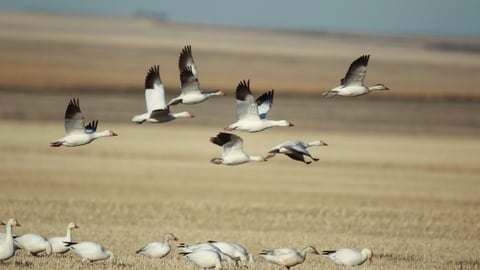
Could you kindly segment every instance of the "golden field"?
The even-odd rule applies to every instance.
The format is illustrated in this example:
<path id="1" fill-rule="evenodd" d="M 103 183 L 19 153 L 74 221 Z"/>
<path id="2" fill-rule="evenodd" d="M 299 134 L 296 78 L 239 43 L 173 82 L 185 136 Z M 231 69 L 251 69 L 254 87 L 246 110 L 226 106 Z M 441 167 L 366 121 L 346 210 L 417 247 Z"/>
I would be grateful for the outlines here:
<path id="1" fill-rule="evenodd" d="M 101 243 L 114 252 L 118 263 L 98 262 L 90 268 L 137 269 L 197 269 L 173 251 L 165 260 L 149 259 L 133 253 L 147 242 L 163 239 L 165 233 L 172 232 L 183 242 L 222 240 L 239 242 L 255 255 L 262 249 L 313 246 L 320 250 L 342 247 L 371 248 L 374 253 L 373 264 L 361 265 L 360 269 L 480 269 L 480 237 L 480 113 L 478 85 L 479 55 L 471 52 L 450 52 L 424 49 L 425 42 L 439 42 L 437 37 L 376 37 L 374 42 L 360 35 L 299 33 L 292 31 L 201 26 L 153 21 L 145 18 L 89 17 L 28 13 L 2 13 L 0 32 L 0 131 L 0 200 L 2 221 L 15 216 L 23 226 L 13 228 L 16 234 L 35 232 L 49 237 L 63 234 L 67 223 L 74 220 L 81 228 L 73 232 L 74 241 L 93 240 Z M 276 128 L 253 134 L 238 133 L 244 140 L 246 153 L 263 155 L 273 146 L 288 139 L 325 140 L 330 146 L 310 148 L 310 152 L 321 161 L 306 165 L 279 155 L 267 162 L 228 167 L 210 164 L 209 159 L 220 155 L 221 149 L 208 141 L 235 119 L 233 89 L 240 79 L 249 79 L 255 96 L 273 87 L 276 91 L 275 103 L 268 118 L 291 120 L 296 127 Z M 149 65 L 161 64 L 163 79 L 171 90 L 166 97 L 172 98 L 178 86 L 176 62 L 181 46 L 192 43 L 202 86 L 225 89 L 228 95 L 193 106 L 176 105 L 172 111 L 190 110 L 197 117 L 158 125 L 136 125 L 129 122 L 130 118 L 144 110 L 143 81 Z M 63 117 L 68 99 L 79 96 L 82 110 L 88 120 L 99 119 L 99 130 L 112 129 L 119 137 L 101 139 L 83 147 L 69 148 L 49 148 L 48 142 L 63 136 Z M 383 82 L 394 90 L 387 93 L 376 93 L 355 99 L 323 99 L 321 92 L 334 86 L 354 58 L 365 52 L 372 54 L 367 82 Z M 32 257 L 19 250 L 14 258 L 0 264 L 7 269 L 84 269 L 81 259 L 71 252 L 63 256 Z M 293 269 L 342 269 L 326 258 L 310 254 L 305 262 Z M 256 261 L 249 269 L 279 269 L 255 256 Z"/>

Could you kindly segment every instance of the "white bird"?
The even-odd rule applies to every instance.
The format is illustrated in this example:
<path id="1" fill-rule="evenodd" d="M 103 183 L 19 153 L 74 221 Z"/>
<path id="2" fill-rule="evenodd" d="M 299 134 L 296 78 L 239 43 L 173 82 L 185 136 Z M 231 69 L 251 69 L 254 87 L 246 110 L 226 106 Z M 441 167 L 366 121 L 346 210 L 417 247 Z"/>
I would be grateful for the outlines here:
<path id="1" fill-rule="evenodd" d="M 59 254 L 65 253 L 70 250 L 69 248 L 65 246 L 64 242 L 72 242 L 72 238 L 71 234 L 73 229 L 76 229 L 80 227 L 75 223 L 71 221 L 67 226 L 66 232 L 66 236 L 59 236 L 48 239 L 52 247 L 52 252 L 55 253 L 61 253 Z"/>
<path id="2" fill-rule="evenodd" d="M 138 254 L 142 254 L 149 257 L 161 258 L 166 256 L 169 254 L 171 250 L 171 246 L 169 241 L 174 240 L 172 241 L 177 241 L 178 239 L 176 236 L 170 233 L 166 233 L 165 237 L 163 242 L 150 242 L 140 249 L 135 252 Z"/>
<path id="3" fill-rule="evenodd" d="M 227 131 L 237 130 L 249 132 L 258 132 L 276 126 L 293 126 L 293 124 L 285 120 L 270 120 L 266 119 L 266 116 L 273 104 L 273 99 L 274 91 L 272 90 L 265 93 L 255 100 L 250 90 L 250 81 L 243 80 L 237 85 L 236 92 L 237 116 L 238 120 L 224 129 Z"/>
<path id="4" fill-rule="evenodd" d="M 266 159 L 272 158 L 277 154 L 284 154 L 292 159 L 303 162 L 307 164 L 311 164 L 311 161 L 306 161 L 304 156 L 308 156 L 314 161 L 318 161 L 319 159 L 314 157 L 308 152 L 307 148 L 311 146 L 327 146 L 328 144 L 323 141 L 319 140 L 314 141 L 307 143 L 297 140 L 291 140 L 282 143 L 272 148 L 268 153 L 270 153 L 266 157 Z"/>
<path id="5" fill-rule="evenodd" d="M 193 244 L 185 243 L 180 243 L 177 250 L 178 250 L 179 254 L 183 254 L 182 255 L 202 250 L 211 250 L 217 252 L 220 257 L 220 261 L 225 261 L 229 263 L 231 265 L 235 266 L 239 265 L 237 263 L 240 258 L 230 256 L 230 254 L 225 253 L 218 247 L 209 242 L 204 242 L 200 243 Z"/>
<path id="6" fill-rule="evenodd" d="M 202 268 L 206 269 L 211 268 L 218 269 L 222 269 L 221 260 L 222 262 L 221 256 L 219 252 L 212 249 L 198 249 L 200 250 L 196 250 L 189 252 L 181 252 L 180 254 L 194 263 L 199 267 Z"/>
<path id="7" fill-rule="evenodd" d="M 237 165 L 252 161 L 266 161 L 264 157 L 258 156 L 250 156 L 246 154 L 243 150 L 243 140 L 238 136 L 233 134 L 221 132 L 215 137 L 211 137 L 210 140 L 213 143 L 222 147 L 222 158 L 214 157 L 216 158 L 211 159 L 211 163 L 216 164 L 233 165 Z"/>
<path id="8" fill-rule="evenodd" d="M 337 95 L 344 96 L 359 96 L 367 94 L 375 90 L 391 90 L 383 84 L 376 84 L 372 86 L 368 87 L 364 85 L 364 80 L 366 76 L 367 68 L 368 63 L 370 55 L 364 55 L 353 61 L 348 70 L 344 78 L 341 78 L 340 85 L 331 90 L 324 92 L 323 95 L 329 97 Z"/>
<path id="9" fill-rule="evenodd" d="M 83 145 L 87 144 L 98 138 L 105 137 L 114 136 L 118 135 L 112 131 L 108 130 L 96 132 L 98 124 L 98 120 L 92 121 L 85 126 L 84 117 L 80 109 L 79 100 L 77 99 L 72 99 L 69 103 L 66 110 L 65 115 L 65 130 L 66 136 L 54 141 L 50 142 L 50 146 L 53 147 L 66 146 L 71 147 Z"/>
<path id="10" fill-rule="evenodd" d="M 1 222 L 0 223 L 2 225 L 6 225 L 6 232 L 3 239 L 0 240 L 0 262 L 8 259 L 14 256 L 15 252 L 15 248 L 12 230 L 12 226 L 21 226 L 21 225 L 16 219 L 12 218 L 10 219 L 9 219 L 7 223 Z"/>
<path id="11" fill-rule="evenodd" d="M 282 248 L 270 250 L 264 250 L 260 252 L 260 256 L 269 262 L 282 266 L 284 266 L 287 270 L 294 266 L 302 263 L 305 261 L 307 253 L 317 254 L 318 255 L 319 253 L 316 248 L 312 246 L 308 246 L 302 250 L 298 250 L 290 248 Z"/>
<path id="12" fill-rule="evenodd" d="M 82 241 L 77 243 L 73 242 L 65 242 L 64 244 L 81 257 L 82 257 L 82 262 L 91 262 L 109 259 L 115 260 L 114 254 L 99 243 L 88 241 Z"/>
<path id="13" fill-rule="evenodd" d="M 52 252 L 52 247 L 49 241 L 43 235 L 30 233 L 29 234 L 25 234 L 15 237 L 14 241 L 17 247 L 24 250 L 29 254 L 34 256 L 38 256 L 39 254 L 45 252 L 49 256 Z"/>
<path id="14" fill-rule="evenodd" d="M 370 264 L 372 261 L 373 253 L 370 249 L 366 248 L 359 250 L 348 248 L 343 248 L 335 250 L 323 250 L 322 255 L 329 258 L 338 264 L 348 266 L 362 265 L 365 261 L 369 260 Z"/>
<path id="15" fill-rule="evenodd" d="M 195 117 L 188 112 L 172 113 L 170 111 L 169 106 L 166 105 L 165 100 L 165 91 L 160 75 L 159 66 L 157 65 L 151 67 L 148 72 L 145 79 L 145 96 L 146 102 L 147 112 L 139 115 L 134 116 L 131 121 L 140 124 L 146 121 L 147 122 L 157 123 L 168 122 L 173 120 L 177 118 L 190 118 Z"/>
<path id="16" fill-rule="evenodd" d="M 243 262 L 247 262 L 252 263 L 254 262 L 252 254 L 248 253 L 248 252 L 245 247 L 239 244 L 234 242 L 214 241 L 207 241 L 212 245 L 213 245 L 218 248 L 224 253 L 228 255 L 233 258 L 238 258 Z"/>
<path id="17" fill-rule="evenodd" d="M 204 101 L 212 96 L 221 95 L 225 95 L 221 90 L 213 91 L 204 91 L 200 89 L 198 77 L 198 70 L 194 62 L 191 47 L 190 45 L 186 45 L 182 50 L 180 55 L 178 64 L 180 73 L 181 89 L 181 94 L 177 97 L 173 98 L 168 104 L 168 106 L 175 105 L 180 103 L 185 104 L 196 104 Z"/>

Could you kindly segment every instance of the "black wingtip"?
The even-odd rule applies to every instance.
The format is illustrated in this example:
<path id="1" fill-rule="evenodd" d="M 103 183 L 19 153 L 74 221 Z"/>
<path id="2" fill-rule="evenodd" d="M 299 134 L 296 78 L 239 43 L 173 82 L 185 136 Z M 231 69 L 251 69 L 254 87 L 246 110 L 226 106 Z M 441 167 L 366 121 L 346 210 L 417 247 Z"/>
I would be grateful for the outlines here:
<path id="1" fill-rule="evenodd" d="M 73 118 L 75 114 L 81 112 L 80 106 L 79 103 L 79 98 L 72 98 L 69 102 L 67 108 L 65 112 L 65 118 Z"/>
<path id="2" fill-rule="evenodd" d="M 353 63 L 360 64 L 365 66 L 368 65 L 369 60 L 370 56 L 369 54 L 367 55 L 363 55 L 356 59 Z"/>
<path id="3" fill-rule="evenodd" d="M 249 95 L 251 94 L 250 85 L 250 81 L 249 78 L 246 82 L 245 80 L 240 81 L 236 88 L 236 99 L 239 100 L 245 100 L 247 95 Z"/>
<path id="4" fill-rule="evenodd" d="M 231 141 L 232 134 L 223 132 L 219 132 L 216 137 L 211 137 L 209 141 L 219 146 L 222 146 L 230 141 Z"/>
<path id="5" fill-rule="evenodd" d="M 159 65 L 155 65 L 150 68 L 145 79 L 145 89 L 152 89 L 154 88 L 154 84 L 158 81 L 160 84 L 161 82 L 160 73 L 159 69 Z"/>
<path id="6" fill-rule="evenodd" d="M 184 66 L 185 66 L 188 58 L 193 58 L 191 46 L 192 45 L 188 44 L 183 47 L 181 52 L 180 53 L 178 64 L 179 69 L 181 72 Z"/>
<path id="7" fill-rule="evenodd" d="M 273 89 L 271 90 L 266 92 L 256 99 L 257 106 L 258 105 L 259 105 L 266 101 L 267 100 L 269 100 L 272 105 L 273 103 L 274 91 Z"/>
<path id="8" fill-rule="evenodd" d="M 63 241 L 64 245 L 67 247 L 69 247 L 76 244 L 78 243 L 74 242 Z"/>
<path id="9" fill-rule="evenodd" d="M 322 255 L 327 255 L 337 252 L 334 250 L 323 250 L 322 253 Z"/>

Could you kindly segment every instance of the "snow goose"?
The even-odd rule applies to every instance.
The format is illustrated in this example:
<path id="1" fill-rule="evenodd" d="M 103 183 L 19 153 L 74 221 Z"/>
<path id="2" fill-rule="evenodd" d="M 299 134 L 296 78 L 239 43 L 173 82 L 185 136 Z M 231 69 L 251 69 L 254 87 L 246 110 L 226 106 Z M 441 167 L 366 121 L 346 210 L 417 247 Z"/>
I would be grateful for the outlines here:
<path id="1" fill-rule="evenodd" d="M 370 249 L 366 248 L 359 250 L 348 248 L 343 248 L 335 250 L 323 250 L 322 255 L 329 258 L 338 264 L 348 266 L 362 265 L 367 259 L 371 263 L 372 261 L 373 253 Z"/>
<path id="2" fill-rule="evenodd" d="M 241 262 L 246 262 L 253 263 L 253 256 L 249 253 L 247 252 L 246 248 L 239 244 L 234 242 L 214 241 L 208 241 L 210 244 L 220 249 L 223 253 L 227 254 L 233 258 L 239 258 Z"/>
<path id="3" fill-rule="evenodd" d="M 237 114 L 238 120 L 234 123 L 225 128 L 225 130 L 230 131 L 237 130 L 249 132 L 258 132 L 276 126 L 293 126 L 293 124 L 285 120 L 270 120 L 266 119 L 266 116 L 273 104 L 273 100 L 274 90 L 265 93 L 255 100 L 250 90 L 250 81 L 243 80 L 237 85 L 236 92 Z"/>
<path id="4" fill-rule="evenodd" d="M 287 270 L 294 266 L 302 263 L 305 261 L 307 253 L 318 254 L 320 253 L 312 246 L 308 246 L 302 250 L 298 250 L 289 248 L 282 248 L 270 250 L 265 250 L 261 251 L 259 255 L 263 258 L 269 262 L 282 266 L 284 266 Z"/>
<path id="5" fill-rule="evenodd" d="M 178 239 L 176 236 L 170 233 L 166 233 L 165 237 L 163 242 L 150 242 L 140 249 L 135 252 L 138 254 L 142 254 L 149 257 L 161 258 L 166 256 L 169 254 L 171 250 L 171 246 L 169 241 L 174 240 L 172 241 L 177 241 Z"/>
<path id="6" fill-rule="evenodd" d="M 307 148 L 311 146 L 327 146 L 328 144 L 320 140 L 318 140 L 307 143 L 297 140 L 291 140 L 282 143 L 272 148 L 268 153 L 270 153 L 266 157 L 266 159 L 272 158 L 277 154 L 284 154 L 292 159 L 303 162 L 307 164 L 311 164 L 311 161 L 305 161 L 304 156 L 308 156 L 314 161 L 318 161 L 319 159 L 314 157 L 308 152 Z"/>
<path id="7" fill-rule="evenodd" d="M 211 249 L 199 249 L 194 251 L 186 252 L 181 252 L 180 254 L 197 265 L 198 267 L 206 269 L 211 268 L 218 269 L 222 269 L 222 266 L 221 261 L 222 261 L 220 253 L 218 251 Z"/>
<path id="8" fill-rule="evenodd" d="M 64 146 L 73 147 L 87 144 L 98 138 L 105 137 L 113 136 L 117 136 L 117 134 L 109 130 L 97 132 L 98 120 L 91 121 L 87 126 L 85 126 L 84 117 L 80 109 L 79 101 L 78 98 L 70 100 L 65 113 L 65 130 L 66 136 L 54 141 L 50 142 L 50 147 L 55 147 Z"/>
<path id="9" fill-rule="evenodd" d="M 222 158 L 218 158 L 218 157 L 211 159 L 211 163 L 216 164 L 233 165 L 237 165 L 252 161 L 266 161 L 264 157 L 256 156 L 250 156 L 246 154 L 243 150 L 243 140 L 238 136 L 233 134 L 221 132 L 215 137 L 211 137 L 210 140 L 213 143 L 222 147 Z"/>
<path id="10" fill-rule="evenodd" d="M 82 241 L 77 243 L 73 242 L 64 242 L 65 246 L 68 247 L 82 258 L 82 262 L 91 262 L 109 259 L 115 260 L 113 253 L 100 244 L 95 242 L 87 241 Z"/>
<path id="11" fill-rule="evenodd" d="M 367 94 L 375 90 L 391 90 L 383 84 L 376 84 L 372 86 L 368 87 L 364 85 L 364 80 L 366 75 L 368 62 L 370 55 L 364 55 L 353 61 L 348 70 L 344 78 L 341 78 L 340 85 L 335 88 L 324 93 L 323 95 L 329 97 L 337 95 L 344 96 L 359 96 Z"/>
<path id="12" fill-rule="evenodd" d="M 151 67 L 148 72 L 145 79 L 145 97 L 146 101 L 147 113 L 140 114 L 133 117 L 131 121 L 140 124 L 146 121 L 147 122 L 157 123 L 168 122 L 173 120 L 177 118 L 190 118 L 195 117 L 188 112 L 172 113 L 170 111 L 169 106 L 166 105 L 165 100 L 165 91 L 160 75 L 159 66 L 157 65 Z"/>
<path id="13" fill-rule="evenodd" d="M 209 242 L 204 242 L 195 244 L 184 243 L 180 243 L 178 247 L 179 254 L 183 254 L 182 255 L 202 250 L 211 250 L 217 252 L 220 257 L 220 261 L 225 261 L 231 265 L 235 266 L 239 265 L 237 263 L 237 261 L 241 259 L 237 257 L 233 257 L 228 254 L 223 252 L 221 249 Z"/>
<path id="14" fill-rule="evenodd" d="M 29 254 L 37 257 L 40 253 L 45 252 L 49 256 L 52 252 L 52 247 L 49 241 L 43 236 L 39 234 L 30 233 L 28 234 L 24 234 L 16 237 L 14 240 L 17 247 L 24 250 Z"/>
<path id="15" fill-rule="evenodd" d="M 0 240 L 0 262 L 8 259 L 14 256 L 15 252 L 15 248 L 12 230 L 12 226 L 21 226 L 21 225 L 16 219 L 12 218 L 10 219 L 9 219 L 7 223 L 5 223 L 1 222 L 1 225 L 6 225 L 6 232 L 3 239 Z"/>
<path id="16" fill-rule="evenodd" d="M 59 254 L 65 253 L 70 250 L 69 248 L 65 246 L 64 242 L 71 242 L 72 240 L 71 233 L 72 229 L 76 229 L 80 227 L 76 224 L 77 223 L 71 222 L 67 225 L 66 234 L 67 235 L 63 236 L 53 237 L 47 240 L 51 243 L 52 248 L 52 252 L 55 253 L 61 253 Z"/>
<path id="17" fill-rule="evenodd" d="M 187 44 L 182 50 L 180 55 L 178 64 L 180 73 L 181 89 L 181 94 L 177 97 L 173 98 L 168 104 L 168 106 L 175 105 L 180 103 L 187 104 L 196 104 L 204 101 L 212 96 L 221 95 L 225 95 L 221 90 L 213 91 L 204 91 L 200 89 L 198 77 L 198 73 L 196 65 L 195 65 L 192 53 L 191 46 Z"/>

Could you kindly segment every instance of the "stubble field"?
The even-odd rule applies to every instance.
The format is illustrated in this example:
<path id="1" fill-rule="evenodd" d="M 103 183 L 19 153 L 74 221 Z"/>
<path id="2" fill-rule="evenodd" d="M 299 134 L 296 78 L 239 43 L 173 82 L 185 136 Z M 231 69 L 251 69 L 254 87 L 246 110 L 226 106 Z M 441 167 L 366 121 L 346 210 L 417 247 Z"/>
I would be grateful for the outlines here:
<path id="1" fill-rule="evenodd" d="M 73 17 L 69 23 L 60 24 L 41 14 L 15 14 L 1 17 L 0 23 L 20 15 L 22 20 L 12 20 L 0 32 L 2 50 L 0 102 L 0 188 L 1 221 L 15 216 L 23 226 L 14 228 L 15 234 L 40 233 L 48 237 L 64 234 L 66 224 L 74 220 L 81 228 L 73 232 L 74 241 L 91 240 L 102 243 L 116 255 L 117 263 L 101 262 L 93 264 L 92 268 L 135 269 L 197 269 L 174 251 L 165 259 L 149 259 L 134 253 L 147 242 L 163 239 L 166 232 L 174 233 L 183 242 L 220 240 L 240 242 L 256 257 L 249 269 L 278 269 L 257 257 L 259 250 L 281 247 L 302 248 L 310 244 L 320 250 L 343 247 L 370 248 L 374 253 L 373 264 L 364 264 L 361 269 L 480 269 L 480 245 L 480 159 L 478 90 L 471 88 L 479 81 L 473 74 L 479 70 L 477 54 L 449 53 L 419 49 L 416 39 L 408 40 L 406 48 L 391 48 L 396 40 L 383 37 L 379 46 L 361 39 L 359 43 L 379 53 L 376 71 L 373 65 L 367 78 L 377 78 L 391 87 L 392 91 L 354 99 L 324 99 L 318 90 L 338 81 L 338 69 L 350 61 L 354 46 L 335 36 L 319 37 L 319 42 L 335 52 L 321 51 L 311 58 L 309 53 L 316 51 L 317 39 L 308 35 L 303 37 L 308 51 L 288 49 L 300 36 L 290 36 L 272 52 L 267 48 L 275 42 L 262 40 L 261 46 L 230 47 L 237 42 L 248 44 L 262 36 L 254 29 L 251 36 L 238 29 L 231 31 L 208 28 L 190 36 L 178 34 L 177 29 L 185 30 L 185 25 L 166 27 L 169 39 L 148 39 L 150 32 L 135 32 L 136 27 L 149 29 L 150 21 L 131 19 L 116 27 L 117 19 L 111 18 L 90 33 L 79 31 L 78 25 L 99 19 Z M 220 155 L 221 149 L 208 141 L 236 118 L 232 91 L 238 80 L 252 77 L 252 91 L 258 95 L 271 88 L 278 89 L 269 119 L 289 119 L 296 127 L 271 129 L 257 134 L 238 133 L 244 140 L 245 152 L 254 155 L 263 155 L 273 146 L 288 139 L 325 140 L 330 146 L 309 149 L 320 161 L 307 165 L 279 156 L 265 162 L 230 167 L 212 165 L 209 160 Z M 202 76 L 209 87 L 226 89 L 228 94 L 194 106 L 174 106 L 173 111 L 190 110 L 197 117 L 158 125 L 136 125 L 129 122 L 130 118 L 144 110 L 143 81 L 148 65 L 162 61 L 172 67 L 163 69 L 168 82 L 177 81 L 175 58 L 186 40 L 192 41 Z M 63 117 L 68 99 L 79 96 L 82 110 L 88 120 L 99 119 L 99 130 L 112 129 L 119 137 L 100 139 L 86 146 L 74 148 L 49 148 L 48 142 L 63 136 Z M 86 266 L 73 252 L 62 256 L 32 257 L 19 250 L 16 257 L 0 264 L 7 269 L 82 269 Z M 341 269 L 325 258 L 312 255 L 296 269 Z M 139 37 L 123 44 L 121 25 Z M 314 69 L 324 57 L 335 67 L 323 67 L 323 77 Z M 234 59 L 243 59 L 252 60 L 230 70 L 223 68 Z M 225 37 L 211 49 L 205 34 Z M 393 74 L 410 74 L 414 86 Z M 450 100 L 453 85 L 465 86 Z M 415 55 L 419 56 L 418 65 L 408 63 Z M 284 33 L 274 31 L 272 35 L 282 39 Z M 102 35 L 105 30 L 118 29 L 110 35 Z M 438 75 L 447 69 L 452 77 Z M 401 66 L 388 65 L 395 58 Z M 45 29 L 52 30 L 51 35 L 41 35 Z M 176 92 L 167 92 L 168 99 Z M 416 95 L 418 88 L 426 91 Z"/>

